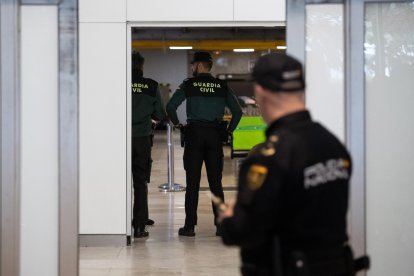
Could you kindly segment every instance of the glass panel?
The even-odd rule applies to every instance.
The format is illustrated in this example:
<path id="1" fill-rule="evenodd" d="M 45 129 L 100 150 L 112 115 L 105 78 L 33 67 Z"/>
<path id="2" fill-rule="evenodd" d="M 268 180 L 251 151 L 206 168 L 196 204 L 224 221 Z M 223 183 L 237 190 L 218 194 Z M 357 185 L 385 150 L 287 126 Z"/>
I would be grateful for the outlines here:
<path id="1" fill-rule="evenodd" d="M 409 261 L 414 251 L 414 202 L 412 198 L 414 194 L 414 148 L 413 144 L 414 136 L 414 3 L 373 3 L 366 5 L 365 16 L 365 40 L 364 44 L 366 91 L 366 164 L 367 218 L 367 250 L 372 258 L 372 268 L 367 275 L 384 276 L 392 275 L 411 276 L 414 272 L 414 262 Z"/>
<path id="2" fill-rule="evenodd" d="M 307 5 L 306 10 L 306 80 L 307 84 L 306 95 L 306 103 L 316 121 L 320 121 L 343 141 L 345 140 L 344 127 L 344 53 L 343 49 L 344 41 L 343 12 L 343 4 L 318 4 L 316 5 Z"/>

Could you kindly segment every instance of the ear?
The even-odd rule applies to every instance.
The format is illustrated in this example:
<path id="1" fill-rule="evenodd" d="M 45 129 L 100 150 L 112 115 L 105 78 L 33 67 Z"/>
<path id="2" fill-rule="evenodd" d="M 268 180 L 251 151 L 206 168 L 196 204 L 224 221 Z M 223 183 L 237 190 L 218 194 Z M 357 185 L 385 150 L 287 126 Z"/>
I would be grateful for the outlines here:
<path id="1" fill-rule="evenodd" d="M 197 65 L 197 67 L 198 71 L 202 71 L 204 68 L 202 62 L 198 62 Z"/>
<path id="2" fill-rule="evenodd" d="M 256 99 L 261 99 L 265 97 L 266 95 L 264 88 L 259 84 L 255 83 L 254 86 L 255 95 Z"/>

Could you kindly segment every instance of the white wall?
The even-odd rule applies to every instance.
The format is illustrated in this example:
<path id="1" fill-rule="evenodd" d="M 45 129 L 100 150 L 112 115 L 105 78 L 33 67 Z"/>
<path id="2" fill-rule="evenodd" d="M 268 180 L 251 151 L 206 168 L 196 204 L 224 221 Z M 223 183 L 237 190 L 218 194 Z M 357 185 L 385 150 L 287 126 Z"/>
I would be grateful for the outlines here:
<path id="1" fill-rule="evenodd" d="M 139 52 L 145 57 L 144 76 L 152 78 L 158 82 L 163 83 L 170 83 L 172 91 L 175 91 L 182 82 L 182 81 L 188 77 L 188 70 L 189 64 L 187 56 L 187 51 L 170 51 L 168 50 L 165 52 L 161 50 L 143 50 Z"/>
<path id="2" fill-rule="evenodd" d="M 21 11 L 21 163 L 21 210 L 20 249 L 21 255 L 20 268 L 22 276 L 53 276 L 58 275 L 58 140 L 58 23 L 56 6 L 22 6 Z"/>
<path id="3" fill-rule="evenodd" d="M 286 19 L 285 13 L 286 8 L 285 5 L 286 0 L 254 0 L 256 1 L 248 0 L 234 0 L 234 21 L 277 21 L 284 22 Z"/>
<path id="4" fill-rule="evenodd" d="M 95 23 L 102 22 L 100 23 L 107 22 L 105 23 L 112 22 L 112 23 L 116 22 L 118 23 L 126 21 L 126 0 L 79 0 L 79 22 L 90 22 Z"/>
<path id="5" fill-rule="evenodd" d="M 144 75 L 147 77 L 152 78 L 158 82 L 163 83 L 170 83 L 172 92 L 173 92 L 177 89 L 184 79 L 188 77 L 188 70 L 189 64 L 187 56 L 187 51 L 167 51 L 165 52 L 161 50 L 142 50 L 141 53 L 145 58 Z M 185 123 L 186 119 L 186 105 L 184 101 L 177 110 L 177 114 L 180 122 Z"/>
<path id="6" fill-rule="evenodd" d="M 195 22 L 206 21 L 245 21 L 258 22 L 262 21 L 285 22 L 285 0 L 258 0 L 253 2 L 248 0 L 176 0 L 172 1 L 158 0 L 147 1 L 145 0 L 127 0 L 127 21 L 148 21 L 152 22 L 157 21 L 161 22 L 170 21 L 191 21 Z"/>
<path id="7" fill-rule="evenodd" d="M 211 0 L 207 1 L 203 0 L 176 0 L 172 1 L 158 0 L 153 0 L 149 1 L 143 0 L 127 0 L 127 21 L 152 21 L 150 22 L 158 21 L 233 21 L 233 0 Z"/>
<path id="8" fill-rule="evenodd" d="M 80 234 L 126 234 L 126 97 L 126 25 L 121 23 L 80 23 L 79 63 L 80 69 Z"/>
<path id="9" fill-rule="evenodd" d="M 413 165 L 414 161 L 414 112 L 413 108 L 414 100 L 413 88 L 414 84 L 414 6 L 409 3 L 387 3 L 381 4 L 374 3 L 366 5 L 365 24 L 365 69 L 366 91 L 366 168 L 367 250 L 372 259 L 372 267 L 367 275 L 380 276 L 396 275 L 401 276 L 414 276 L 414 264 L 413 260 L 414 244 L 414 205 L 413 201 L 414 187 L 413 183 L 414 175 Z"/>
<path id="10" fill-rule="evenodd" d="M 306 10 L 307 15 L 306 22 L 306 104 L 315 120 L 320 122 L 330 130 L 343 142 L 345 141 L 345 109 L 344 86 L 344 55 L 343 46 L 344 42 L 343 11 L 343 4 L 319 4 L 317 5 L 307 5 Z"/>
<path id="11" fill-rule="evenodd" d="M 80 11 L 79 16 L 79 22 L 157 22 L 180 21 L 194 21 L 192 22 L 209 21 L 215 22 L 244 21 L 259 22 L 263 21 L 280 22 L 285 22 L 285 0 L 258 0 L 253 2 L 248 0 L 212 0 L 208 1 L 200 0 L 176 0 L 172 1 L 158 0 L 147 1 L 145 0 L 79 0 L 79 7 Z"/>

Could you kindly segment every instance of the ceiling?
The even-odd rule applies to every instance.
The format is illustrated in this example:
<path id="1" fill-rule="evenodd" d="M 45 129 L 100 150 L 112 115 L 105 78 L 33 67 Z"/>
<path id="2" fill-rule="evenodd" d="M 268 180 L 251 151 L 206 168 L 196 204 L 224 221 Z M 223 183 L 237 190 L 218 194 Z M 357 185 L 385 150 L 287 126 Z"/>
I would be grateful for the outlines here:
<path id="1" fill-rule="evenodd" d="M 132 28 L 132 49 L 167 49 L 171 46 L 190 46 L 194 50 L 231 50 L 237 48 L 251 48 L 257 50 L 275 49 L 278 46 L 285 46 L 285 27 L 264 27 L 260 28 L 254 27 L 232 28 L 228 27 L 224 28 L 208 28 L 202 27 L 198 28 Z"/>

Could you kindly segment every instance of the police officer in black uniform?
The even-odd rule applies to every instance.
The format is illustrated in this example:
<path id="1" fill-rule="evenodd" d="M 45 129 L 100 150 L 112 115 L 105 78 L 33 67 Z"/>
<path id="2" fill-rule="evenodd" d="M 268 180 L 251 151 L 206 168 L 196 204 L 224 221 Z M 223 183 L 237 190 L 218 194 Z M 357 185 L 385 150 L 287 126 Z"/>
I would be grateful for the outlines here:
<path id="1" fill-rule="evenodd" d="M 134 237 L 138 238 L 148 236 L 148 232 L 145 229 L 145 225 L 152 225 L 154 222 L 148 218 L 148 190 L 147 186 L 150 177 L 152 158 L 151 160 L 152 134 L 152 116 L 160 120 L 166 117 L 162 104 L 157 82 L 151 79 L 143 77 L 143 70 L 144 58 L 137 52 L 132 55 L 132 85 L 131 89 L 132 95 L 132 151 L 131 155 L 132 161 L 132 169 L 134 194 L 133 220 L 132 224 L 134 228 Z"/>
<path id="2" fill-rule="evenodd" d="M 348 199 L 349 181 L 351 174 L 351 161 L 349 153 L 339 140 L 322 125 L 313 121 L 304 104 L 304 83 L 302 65 L 292 57 L 282 54 L 270 54 L 260 58 L 253 71 L 256 99 L 265 121 L 268 125 L 266 132 L 267 140 L 254 151 L 243 163 L 240 170 L 237 200 L 235 205 L 228 205 L 221 214 L 222 236 L 223 242 L 228 245 L 237 245 L 241 247 L 242 267 L 242 275 L 282 275 L 327 276 L 352 275 L 352 259 L 349 247 L 343 245 L 348 241 L 346 230 L 346 219 Z"/>
<path id="3" fill-rule="evenodd" d="M 194 227 L 197 224 L 197 211 L 201 172 L 202 165 L 204 160 L 206 168 L 209 186 L 212 193 L 224 201 L 224 195 L 222 185 L 223 155 L 223 141 L 228 139 L 228 135 L 235 129 L 241 117 L 242 113 L 240 106 L 231 89 L 227 86 L 226 82 L 215 78 L 209 73 L 213 64 L 211 55 L 207 52 L 195 52 L 192 64 L 192 69 L 194 77 L 187 79 L 182 83 L 168 103 L 166 107 L 167 112 L 171 120 L 177 126 L 179 122 L 176 111 L 179 105 L 185 100 L 187 100 L 187 124 L 185 131 L 184 166 L 186 173 L 186 184 L 185 207 L 186 217 L 184 227 L 179 229 L 179 235 L 184 236 L 195 236 Z M 232 117 L 228 127 L 222 124 L 223 117 L 226 105 L 231 110 Z M 216 224 L 217 211 L 214 205 L 213 210 Z M 220 230 L 218 227 L 215 235 L 220 235 Z"/>

